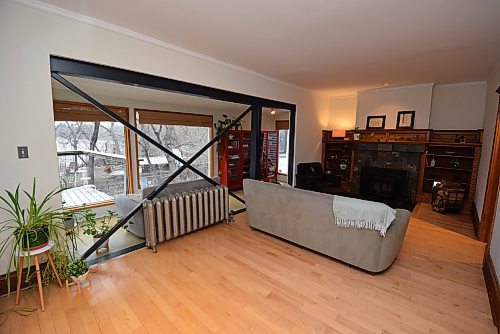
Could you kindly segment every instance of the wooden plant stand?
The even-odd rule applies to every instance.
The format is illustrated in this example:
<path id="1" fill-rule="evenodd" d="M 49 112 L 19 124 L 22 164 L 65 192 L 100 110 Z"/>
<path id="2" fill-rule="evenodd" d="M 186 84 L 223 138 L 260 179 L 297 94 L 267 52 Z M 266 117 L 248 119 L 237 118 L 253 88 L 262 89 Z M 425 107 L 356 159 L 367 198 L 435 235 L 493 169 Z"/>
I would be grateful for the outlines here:
<path id="1" fill-rule="evenodd" d="M 20 296 L 20 288 L 22 279 L 22 275 L 24 260 L 25 256 L 34 256 L 38 288 L 40 299 L 41 307 L 42 311 L 45 311 L 45 306 L 44 302 L 43 289 L 39 261 L 39 254 L 45 253 L 47 257 L 51 267 L 57 279 L 59 285 L 62 289 L 63 286 L 54 263 L 50 254 L 50 249 L 54 246 L 54 241 L 51 239 L 47 245 L 38 249 L 32 250 L 28 252 L 21 252 L 19 259 L 19 263 L 18 267 L 19 273 L 17 284 L 16 295 L 16 300 L 15 304 L 18 305 Z"/>

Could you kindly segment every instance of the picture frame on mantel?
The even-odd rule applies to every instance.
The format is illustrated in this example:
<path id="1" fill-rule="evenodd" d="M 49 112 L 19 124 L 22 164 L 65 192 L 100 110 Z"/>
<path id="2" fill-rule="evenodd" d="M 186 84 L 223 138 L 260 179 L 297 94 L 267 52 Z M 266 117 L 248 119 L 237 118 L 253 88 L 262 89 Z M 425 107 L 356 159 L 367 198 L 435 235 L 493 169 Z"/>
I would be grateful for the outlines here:
<path id="1" fill-rule="evenodd" d="M 411 111 L 399 111 L 397 116 L 397 120 L 396 129 L 413 129 L 415 124 L 415 110 Z"/>
<path id="2" fill-rule="evenodd" d="M 385 127 L 386 115 L 378 115 L 376 116 L 367 116 L 366 130 L 367 129 L 385 129 Z"/>

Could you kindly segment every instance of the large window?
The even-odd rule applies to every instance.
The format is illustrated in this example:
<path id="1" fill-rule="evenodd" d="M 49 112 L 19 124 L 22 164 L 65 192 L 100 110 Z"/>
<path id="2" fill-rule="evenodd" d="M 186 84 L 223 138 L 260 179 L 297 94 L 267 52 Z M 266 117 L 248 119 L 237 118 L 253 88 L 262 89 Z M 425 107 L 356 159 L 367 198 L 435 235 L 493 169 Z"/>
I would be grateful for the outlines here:
<path id="1" fill-rule="evenodd" d="M 115 195 L 128 193 L 129 185 L 128 171 L 129 152 L 127 143 L 128 131 L 119 123 L 115 122 L 97 109 L 88 104 L 62 101 L 54 101 L 54 108 L 55 128 L 60 184 L 63 189 L 62 196 L 64 207 L 90 206 L 112 202 Z M 108 107 L 123 118 L 128 119 L 128 108 Z"/>
<path id="2" fill-rule="evenodd" d="M 278 130 L 279 134 L 278 160 L 278 174 L 288 175 L 288 155 L 289 125 L 289 120 L 276 120 L 276 130 Z"/>
<path id="3" fill-rule="evenodd" d="M 138 116 L 138 128 L 180 157 L 187 161 L 205 145 L 209 142 L 212 136 L 213 117 L 209 115 L 191 114 L 139 109 L 135 109 Z M 139 136 L 138 142 L 139 176 L 141 188 L 158 185 L 181 166 L 179 162 L 145 140 Z M 211 175 L 213 167 L 212 149 L 208 149 L 191 165 L 207 175 Z M 180 182 L 202 178 L 190 170 L 186 169 L 172 182 Z"/>

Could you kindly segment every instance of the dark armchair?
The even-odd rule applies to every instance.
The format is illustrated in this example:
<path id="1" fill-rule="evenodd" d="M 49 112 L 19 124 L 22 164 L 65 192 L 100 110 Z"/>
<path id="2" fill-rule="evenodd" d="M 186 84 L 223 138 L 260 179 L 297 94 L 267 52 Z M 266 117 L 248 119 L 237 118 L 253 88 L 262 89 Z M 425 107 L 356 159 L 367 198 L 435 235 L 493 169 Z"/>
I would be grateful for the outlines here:
<path id="1" fill-rule="evenodd" d="M 297 165 L 296 184 L 297 188 L 319 192 L 328 193 L 332 194 L 338 192 L 339 190 L 341 179 L 336 175 L 332 174 L 324 173 L 322 166 L 320 162 L 310 162 L 306 163 L 300 163 Z"/>

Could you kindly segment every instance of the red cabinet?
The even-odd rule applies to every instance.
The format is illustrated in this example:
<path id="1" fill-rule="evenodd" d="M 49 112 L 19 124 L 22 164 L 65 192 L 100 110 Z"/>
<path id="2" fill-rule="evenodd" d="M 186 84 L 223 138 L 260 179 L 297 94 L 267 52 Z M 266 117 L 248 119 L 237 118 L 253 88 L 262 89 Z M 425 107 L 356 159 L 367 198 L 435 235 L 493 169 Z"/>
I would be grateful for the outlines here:
<path id="1" fill-rule="evenodd" d="M 249 177 L 250 163 L 251 137 L 251 131 L 247 130 L 230 130 L 222 141 L 218 155 L 218 167 L 221 183 L 227 186 L 230 190 L 242 188 L 242 180 Z M 261 180 L 268 181 L 277 180 L 278 154 L 278 131 L 263 131 L 261 139 Z"/>

